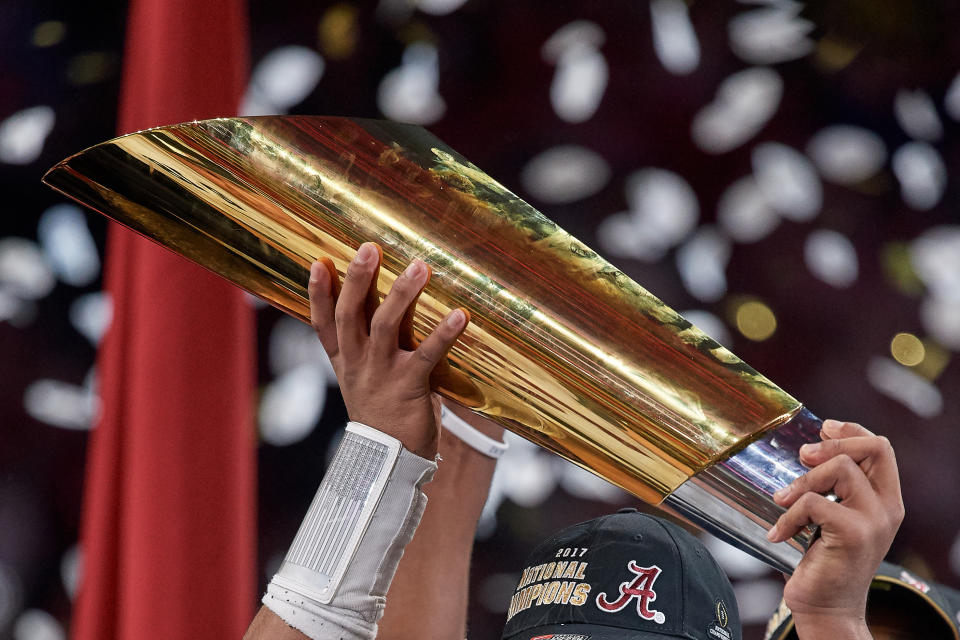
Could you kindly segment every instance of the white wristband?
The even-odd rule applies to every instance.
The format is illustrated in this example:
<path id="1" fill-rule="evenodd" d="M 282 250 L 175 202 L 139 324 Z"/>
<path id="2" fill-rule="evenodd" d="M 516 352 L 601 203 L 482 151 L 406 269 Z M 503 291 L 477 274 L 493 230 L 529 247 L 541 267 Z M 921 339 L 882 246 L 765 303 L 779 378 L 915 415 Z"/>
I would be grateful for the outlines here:
<path id="1" fill-rule="evenodd" d="M 412 538 L 426 506 L 426 497 L 421 487 L 434 476 L 437 465 L 406 450 L 395 438 L 359 423 L 351 422 L 285 559 L 268 586 L 262 602 L 288 624 L 314 640 L 373 640 L 377 634 L 377 623 L 383 612 L 387 592 L 405 547 Z"/>
<path id="2" fill-rule="evenodd" d="M 445 406 L 441 405 L 441 420 L 443 429 L 456 436 L 466 444 L 486 456 L 496 459 L 500 458 L 509 447 L 508 444 L 491 438 L 477 430 L 464 420 L 452 412 Z"/>

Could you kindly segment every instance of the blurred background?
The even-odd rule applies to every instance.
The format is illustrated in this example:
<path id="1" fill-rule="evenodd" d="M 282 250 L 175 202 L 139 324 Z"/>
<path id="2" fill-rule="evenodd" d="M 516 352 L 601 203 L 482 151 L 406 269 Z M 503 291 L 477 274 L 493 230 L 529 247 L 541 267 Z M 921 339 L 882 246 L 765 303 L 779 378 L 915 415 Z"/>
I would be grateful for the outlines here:
<path id="1" fill-rule="evenodd" d="M 359 2 L 251 0 L 252 72 L 243 112 L 364 116 L 420 123 L 585 242 L 820 415 L 857 421 L 890 438 L 897 450 L 908 514 L 889 557 L 923 577 L 960 587 L 960 428 L 960 187 L 960 5 L 946 0 L 843 0 L 740 2 L 661 0 L 606 1 L 374 0 Z M 5 0 L 0 6 L 0 178 L 5 203 L 0 221 L 0 639 L 53 640 L 66 637 L 83 552 L 77 545 L 86 445 L 97 406 L 96 348 L 112 314 L 100 280 L 106 225 L 39 184 L 43 171 L 67 155 L 114 136 L 126 10 L 124 1 Z M 259 581 L 265 585 L 290 543 L 346 418 L 335 379 L 309 327 L 259 305 Z M 526 552 L 551 531 L 638 500 L 517 438 L 500 464 L 478 534 L 472 579 L 471 638 L 496 638 Z M 706 540 L 735 583 L 747 638 L 758 638 L 783 589 L 780 575 L 716 541 Z"/>

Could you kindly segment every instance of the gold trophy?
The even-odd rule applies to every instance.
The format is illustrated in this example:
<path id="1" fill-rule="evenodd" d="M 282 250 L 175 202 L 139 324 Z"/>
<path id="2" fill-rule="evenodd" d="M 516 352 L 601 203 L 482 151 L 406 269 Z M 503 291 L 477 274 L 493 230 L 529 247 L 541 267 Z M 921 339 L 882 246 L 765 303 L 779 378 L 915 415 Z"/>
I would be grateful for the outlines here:
<path id="1" fill-rule="evenodd" d="M 384 248 L 378 288 L 384 294 L 408 262 L 418 257 L 431 266 L 434 275 L 419 302 L 414 331 L 422 338 L 451 308 L 466 307 L 473 319 L 448 358 L 456 374 L 436 390 L 655 505 L 665 507 L 783 571 L 792 572 L 813 534 L 812 529 L 785 543 L 769 544 L 764 534 L 782 512 L 770 495 L 806 470 L 798 461 L 799 446 L 818 439 L 820 421 L 789 395 L 718 344 L 609 263 L 421 127 L 388 122 L 342 118 L 269 116 L 207 120 L 141 131 L 96 145 L 59 163 L 43 177 L 49 186 L 213 271 L 292 316 L 308 322 L 307 272 L 315 258 L 330 257 L 341 275 L 361 242 L 376 241 Z"/>

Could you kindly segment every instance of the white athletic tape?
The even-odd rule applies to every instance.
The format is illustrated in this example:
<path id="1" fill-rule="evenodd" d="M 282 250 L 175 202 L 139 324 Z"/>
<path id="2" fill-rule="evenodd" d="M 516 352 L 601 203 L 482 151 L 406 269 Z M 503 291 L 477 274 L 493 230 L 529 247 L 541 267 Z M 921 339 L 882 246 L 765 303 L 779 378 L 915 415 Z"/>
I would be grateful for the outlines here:
<path id="1" fill-rule="evenodd" d="M 332 629 L 345 638 L 375 638 L 376 622 L 382 614 L 386 592 L 402 553 L 419 523 L 426 501 L 421 487 L 433 477 L 437 464 L 406 451 L 396 439 L 360 423 L 351 423 L 280 569 L 269 586 L 262 602 L 289 624 L 314 639 L 329 638 Z"/>

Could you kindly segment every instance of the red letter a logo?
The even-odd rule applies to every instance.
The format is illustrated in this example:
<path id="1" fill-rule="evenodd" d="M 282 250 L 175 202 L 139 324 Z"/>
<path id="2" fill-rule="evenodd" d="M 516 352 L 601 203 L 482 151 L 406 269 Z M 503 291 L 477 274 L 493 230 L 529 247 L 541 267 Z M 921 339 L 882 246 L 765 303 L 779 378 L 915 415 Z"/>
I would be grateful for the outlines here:
<path id="1" fill-rule="evenodd" d="M 649 604 L 656 599 L 657 595 L 653 588 L 654 583 L 661 572 L 659 566 L 641 567 L 631 560 L 626 567 L 635 575 L 632 581 L 621 583 L 619 588 L 620 596 L 613 603 L 608 600 L 605 592 L 600 593 L 596 599 L 597 606 L 603 611 L 611 613 L 618 612 L 625 608 L 633 598 L 637 598 L 637 612 L 640 617 L 646 620 L 650 620 L 662 625 L 666 619 L 662 612 L 650 609 Z"/>

